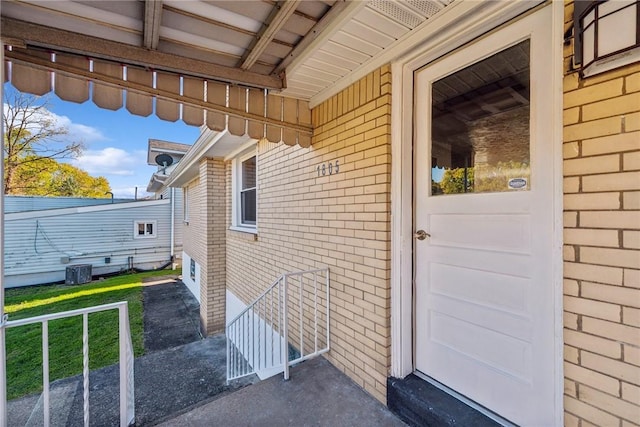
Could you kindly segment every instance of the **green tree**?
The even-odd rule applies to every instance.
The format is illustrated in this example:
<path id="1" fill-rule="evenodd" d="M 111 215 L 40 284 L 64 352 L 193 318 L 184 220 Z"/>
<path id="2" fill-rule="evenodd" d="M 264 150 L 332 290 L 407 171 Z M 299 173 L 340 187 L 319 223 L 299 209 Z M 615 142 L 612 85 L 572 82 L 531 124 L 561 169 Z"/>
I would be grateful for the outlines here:
<path id="1" fill-rule="evenodd" d="M 444 194 L 456 194 L 470 192 L 474 192 L 474 171 L 473 166 L 469 168 L 463 168 L 449 169 L 445 170 L 442 180 L 440 184 L 441 189 Z M 464 188 L 466 183 L 466 189 Z"/>
<path id="2" fill-rule="evenodd" d="M 26 161 L 15 170 L 15 180 L 20 183 L 20 195 L 81 197 L 102 198 L 107 197 L 106 193 L 111 191 L 110 186 L 106 178 L 102 177 L 92 177 L 86 172 L 69 164 L 57 162 L 53 159 L 41 159 L 36 162 Z M 25 159 L 29 161 L 29 156 Z"/>
<path id="3" fill-rule="evenodd" d="M 18 178 L 20 168 L 26 168 L 31 171 L 50 168 L 49 160 L 57 160 L 77 157 L 83 149 L 82 143 L 78 141 L 68 141 L 68 129 L 57 122 L 48 107 L 47 99 L 17 92 L 7 93 L 3 104 L 4 133 L 4 176 L 5 194 L 25 194 L 24 183 Z"/>

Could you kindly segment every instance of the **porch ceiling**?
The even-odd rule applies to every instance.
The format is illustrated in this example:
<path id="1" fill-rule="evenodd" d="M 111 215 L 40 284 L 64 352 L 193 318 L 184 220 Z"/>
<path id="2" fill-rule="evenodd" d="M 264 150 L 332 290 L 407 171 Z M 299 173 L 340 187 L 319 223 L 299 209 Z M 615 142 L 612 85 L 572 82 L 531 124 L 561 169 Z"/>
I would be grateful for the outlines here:
<path id="1" fill-rule="evenodd" d="M 98 82 L 104 87 L 117 87 L 120 92 L 104 90 L 92 99 L 102 107 L 116 109 L 122 107 L 122 88 L 149 97 L 125 104 L 133 114 L 148 115 L 154 110 L 161 118 L 174 121 L 180 118 L 190 124 L 207 126 L 215 130 L 227 129 L 234 135 L 247 133 L 252 137 L 280 138 L 290 144 L 309 145 L 310 139 L 309 100 L 322 96 L 339 82 L 362 77 L 363 68 L 398 44 L 454 0 L 243 0 L 118 0 L 3 0 L 1 9 L 2 23 L 0 31 L 4 43 L 13 47 L 5 52 L 7 61 L 40 70 L 40 83 L 34 83 L 35 72 L 28 78 L 24 74 L 22 90 L 40 94 L 52 90 L 65 99 L 83 103 L 88 98 L 88 81 Z M 70 76 L 80 76 L 87 88 L 80 88 L 78 82 L 56 78 L 52 88 L 44 71 Z M 264 99 L 248 88 L 269 90 L 270 94 L 282 95 L 284 99 Z M 287 104 L 286 98 L 296 98 L 300 102 Z M 209 82 L 209 99 L 206 86 L 193 81 Z M 236 86 L 248 89 L 238 93 Z M 53 52 L 60 60 L 52 59 Z"/>

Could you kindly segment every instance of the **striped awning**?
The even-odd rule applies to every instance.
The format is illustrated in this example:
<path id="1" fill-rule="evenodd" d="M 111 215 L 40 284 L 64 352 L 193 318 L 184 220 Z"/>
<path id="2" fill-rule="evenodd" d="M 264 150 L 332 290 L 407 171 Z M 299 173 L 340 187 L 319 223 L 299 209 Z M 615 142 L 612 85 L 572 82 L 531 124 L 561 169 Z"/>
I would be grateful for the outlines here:
<path id="1" fill-rule="evenodd" d="M 226 130 L 235 136 L 248 135 L 252 138 L 308 147 L 311 143 L 311 112 L 307 101 L 270 94 L 267 89 L 258 89 L 191 76 L 72 54 L 36 48 L 7 47 L 5 54 L 5 80 L 10 82 L 17 90 L 37 95 L 43 95 L 52 92 L 65 101 L 81 103 L 90 99 L 99 107 L 116 111 L 124 106 L 132 115 L 147 116 L 155 113 L 160 119 L 174 122 L 180 120 L 189 125 L 204 126 L 216 131 Z"/>

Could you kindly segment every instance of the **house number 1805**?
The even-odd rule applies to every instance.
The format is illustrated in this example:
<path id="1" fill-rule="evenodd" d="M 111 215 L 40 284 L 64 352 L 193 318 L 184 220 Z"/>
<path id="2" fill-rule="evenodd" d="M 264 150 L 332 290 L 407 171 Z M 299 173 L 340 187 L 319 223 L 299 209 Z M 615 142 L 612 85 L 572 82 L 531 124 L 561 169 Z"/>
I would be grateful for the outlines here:
<path id="1" fill-rule="evenodd" d="M 328 162 L 317 166 L 317 174 L 319 178 L 321 176 L 337 174 L 339 171 L 339 162 L 340 161 L 336 160 L 333 162 Z"/>

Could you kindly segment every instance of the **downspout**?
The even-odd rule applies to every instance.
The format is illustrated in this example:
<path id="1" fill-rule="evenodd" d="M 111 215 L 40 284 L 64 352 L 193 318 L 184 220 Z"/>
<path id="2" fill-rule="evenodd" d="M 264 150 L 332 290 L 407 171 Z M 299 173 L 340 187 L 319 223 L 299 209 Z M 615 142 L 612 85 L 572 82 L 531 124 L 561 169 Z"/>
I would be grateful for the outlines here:
<path id="1" fill-rule="evenodd" d="M 5 200 L 4 191 L 4 143 L 0 155 L 0 185 L 0 427 L 6 427 L 8 422 L 7 415 L 7 390 L 6 385 L 7 381 L 6 360 L 5 321 L 4 304 L 4 225 L 5 214 L 4 205 Z M 4 43 L 0 42 L 0 82 L 5 82 L 4 75 L 5 71 L 4 60 Z M 4 114 L 0 118 L 0 137 L 4 140 Z M 0 83 L 0 99 L 4 100 L 4 85 Z"/>
<path id="2" fill-rule="evenodd" d="M 175 253 L 174 247 L 175 241 L 175 188 L 171 187 L 171 215 L 170 238 L 170 259 L 172 263 L 172 270 L 176 270 Z"/>

